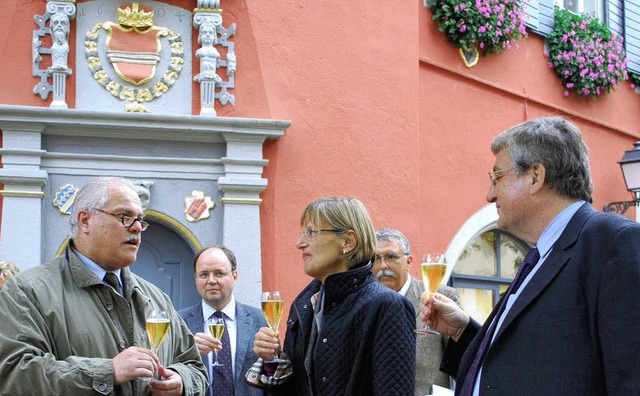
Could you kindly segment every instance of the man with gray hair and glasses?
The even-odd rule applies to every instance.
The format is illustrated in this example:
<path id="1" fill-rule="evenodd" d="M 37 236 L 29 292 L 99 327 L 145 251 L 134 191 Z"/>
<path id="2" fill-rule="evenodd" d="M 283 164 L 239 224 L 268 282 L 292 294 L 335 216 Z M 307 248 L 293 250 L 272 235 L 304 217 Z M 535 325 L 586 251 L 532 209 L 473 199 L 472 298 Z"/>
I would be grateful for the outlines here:
<path id="1" fill-rule="evenodd" d="M 498 226 L 534 246 L 519 267 L 517 275 L 482 326 L 446 298 L 437 294 L 433 297 L 422 294 L 421 318 L 430 326 L 451 336 L 441 367 L 457 378 L 456 395 L 550 395 L 567 396 L 600 395 L 640 395 L 640 308 L 640 224 L 617 214 L 602 214 L 591 206 L 593 189 L 587 148 L 576 125 L 561 117 L 541 117 L 512 127 L 497 136 L 490 147 L 495 158 L 486 200 L 497 207 Z"/>
<path id="2" fill-rule="evenodd" d="M 43 265 L 21 272 L 5 285 L 0 303 L 0 314 L 3 318 L 0 332 L 0 395 L 147 395 L 204 395 L 208 385 L 206 370 L 200 358 L 193 336 L 174 309 L 168 296 L 155 286 L 132 273 L 128 267 L 136 260 L 142 233 L 150 225 L 145 221 L 140 200 L 133 185 L 123 178 L 98 177 L 88 181 L 76 194 L 70 221 L 69 242 L 64 254 Z M 166 310 L 170 326 L 168 334 L 155 354 L 151 349 L 146 332 L 146 316 L 153 310 Z"/>
<path id="3" fill-rule="evenodd" d="M 410 269 L 413 259 L 410 243 L 404 234 L 397 230 L 384 228 L 376 232 L 377 247 L 372 270 L 377 280 L 384 285 L 406 297 L 412 304 L 417 313 L 419 313 L 420 296 L 425 291 L 423 282 L 416 279 L 410 274 Z M 432 393 L 433 384 L 444 387 L 450 388 L 450 377 L 438 369 L 449 337 L 445 335 L 430 335 L 418 334 L 416 344 L 416 363 L 415 396 L 424 396 Z M 442 284 L 437 291 L 460 304 L 458 292 L 453 288 Z M 417 316 L 416 329 L 423 329 L 421 322 Z"/>

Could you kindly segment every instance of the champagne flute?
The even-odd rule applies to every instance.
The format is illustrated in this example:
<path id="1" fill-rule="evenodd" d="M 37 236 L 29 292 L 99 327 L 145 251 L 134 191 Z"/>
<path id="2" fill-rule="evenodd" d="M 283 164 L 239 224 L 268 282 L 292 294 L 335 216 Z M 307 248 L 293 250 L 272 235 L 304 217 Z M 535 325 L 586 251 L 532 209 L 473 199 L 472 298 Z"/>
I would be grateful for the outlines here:
<path id="1" fill-rule="evenodd" d="M 169 331 L 170 327 L 170 320 L 166 311 L 152 309 L 146 319 L 146 329 L 152 352 L 157 355 L 159 348 Z"/>
<path id="2" fill-rule="evenodd" d="M 446 265 L 445 255 L 441 253 L 428 253 L 423 256 L 421 264 L 421 274 L 425 289 L 428 293 L 429 296 L 433 296 L 436 292 L 442 281 L 445 275 L 447 266 Z M 432 329 L 427 325 L 425 325 L 424 329 L 420 330 L 416 329 L 416 333 L 425 334 L 439 334 L 438 332 Z"/>
<path id="3" fill-rule="evenodd" d="M 221 340 L 224 334 L 225 328 L 225 322 L 223 317 L 217 317 L 213 316 L 215 317 L 210 317 L 207 321 L 207 326 L 208 330 L 213 337 L 218 340 Z M 214 350 L 215 360 L 212 366 L 223 366 L 225 365 L 218 362 L 218 350 Z"/>
<path id="4" fill-rule="evenodd" d="M 262 292 L 261 301 L 261 306 L 263 314 L 269 326 L 276 334 L 278 337 L 278 326 L 284 310 L 284 299 L 279 291 Z M 276 350 L 275 356 L 273 361 L 280 361 L 278 350 Z"/>

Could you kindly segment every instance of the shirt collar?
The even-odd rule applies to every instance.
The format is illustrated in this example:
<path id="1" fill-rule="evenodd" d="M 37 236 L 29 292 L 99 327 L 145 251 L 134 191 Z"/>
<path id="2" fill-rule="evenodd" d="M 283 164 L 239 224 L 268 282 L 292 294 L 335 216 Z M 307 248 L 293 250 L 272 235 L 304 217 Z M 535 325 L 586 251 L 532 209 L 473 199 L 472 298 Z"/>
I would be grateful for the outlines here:
<path id="1" fill-rule="evenodd" d="M 581 206 L 587 202 L 583 200 L 580 200 L 570 205 L 557 215 L 545 229 L 541 235 L 536 245 L 539 251 L 541 258 L 545 258 L 550 252 L 558 239 L 565 229 L 571 219 Z"/>
<path id="2" fill-rule="evenodd" d="M 236 301 L 234 295 L 232 294 L 230 302 L 221 310 L 227 317 L 230 320 L 235 321 L 236 311 Z M 203 318 L 206 320 L 217 311 L 217 310 L 209 305 L 202 299 L 202 306 Z"/>
<path id="3" fill-rule="evenodd" d="M 107 271 L 100 266 L 96 263 L 82 254 L 72 246 L 71 248 L 76 255 L 83 264 L 94 274 L 102 281 Z M 121 269 L 117 269 L 113 271 L 108 271 L 114 273 L 117 277 L 120 284 L 122 286 L 121 273 Z"/>
<path id="4" fill-rule="evenodd" d="M 411 282 L 411 277 L 409 274 L 405 283 L 402 287 L 398 292 L 398 293 L 405 297 L 409 289 Z"/>

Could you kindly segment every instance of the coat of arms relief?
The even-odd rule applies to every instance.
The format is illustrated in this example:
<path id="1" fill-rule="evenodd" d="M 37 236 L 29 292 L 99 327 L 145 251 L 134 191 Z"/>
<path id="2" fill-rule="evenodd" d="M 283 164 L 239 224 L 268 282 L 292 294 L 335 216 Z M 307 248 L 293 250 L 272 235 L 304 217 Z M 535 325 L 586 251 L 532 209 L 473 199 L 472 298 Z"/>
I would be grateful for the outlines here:
<path id="1" fill-rule="evenodd" d="M 235 97 L 229 90 L 234 87 L 236 60 L 233 41 L 228 40 L 235 34 L 235 24 L 226 29 L 222 25 L 222 11 L 219 0 L 198 0 L 193 12 L 164 3 L 150 0 L 122 3 L 98 0 L 79 3 L 76 10 L 75 0 L 49 1 L 46 14 L 35 17 L 40 29 L 34 32 L 34 75 L 40 76 L 42 80 L 33 90 L 46 100 L 50 92 L 54 92 L 54 101 L 50 106 L 66 107 L 64 89 L 67 77 L 73 73 L 76 80 L 76 108 L 107 111 L 147 112 L 192 114 L 193 80 L 200 85 L 201 115 L 216 115 L 213 104 L 217 99 L 221 105 L 235 104 Z M 69 21 L 76 18 L 76 67 L 67 64 L 69 32 Z M 197 29 L 199 47 L 194 54 L 200 62 L 199 70 L 191 64 L 192 55 L 191 40 L 194 28 Z M 41 69 L 40 60 L 50 54 L 54 67 Z M 49 49 L 41 37 L 51 34 L 54 45 Z M 62 86 L 61 92 L 56 86 Z M 53 84 L 48 82 L 53 77 Z"/>

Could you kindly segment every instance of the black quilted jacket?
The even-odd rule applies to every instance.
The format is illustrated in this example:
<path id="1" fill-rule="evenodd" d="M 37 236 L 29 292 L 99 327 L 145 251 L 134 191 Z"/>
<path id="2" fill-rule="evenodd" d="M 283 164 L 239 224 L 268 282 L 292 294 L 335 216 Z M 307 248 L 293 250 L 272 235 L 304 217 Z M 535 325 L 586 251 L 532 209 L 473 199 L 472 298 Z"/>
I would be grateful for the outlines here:
<path id="1" fill-rule="evenodd" d="M 304 360 L 311 331 L 313 312 L 310 297 L 321 289 L 321 282 L 315 279 L 301 292 L 291 306 L 284 346 L 285 351 L 293 363 L 293 379 L 283 386 L 270 390 L 277 395 L 302 395 L 327 396 L 348 395 L 413 396 L 415 368 L 415 311 L 407 299 L 374 280 L 369 263 L 355 269 L 329 276 L 325 282 L 325 299 L 321 330 L 315 348 L 314 371 L 311 375 L 315 392 L 311 390 L 304 364 Z"/>

